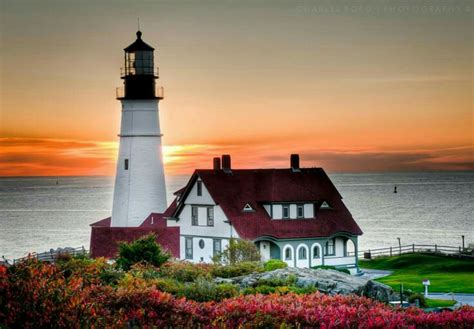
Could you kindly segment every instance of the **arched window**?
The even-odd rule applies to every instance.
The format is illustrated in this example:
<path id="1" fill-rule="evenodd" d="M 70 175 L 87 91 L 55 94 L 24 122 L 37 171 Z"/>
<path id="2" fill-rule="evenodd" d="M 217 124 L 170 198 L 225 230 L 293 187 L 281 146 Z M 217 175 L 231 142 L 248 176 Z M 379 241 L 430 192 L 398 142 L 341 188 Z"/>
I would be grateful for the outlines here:
<path id="1" fill-rule="evenodd" d="M 305 247 L 300 247 L 299 251 L 298 252 L 298 259 L 303 260 L 307 259 L 307 251 Z"/>
<path id="2" fill-rule="evenodd" d="M 318 247 L 317 245 L 313 247 L 313 259 L 320 258 L 320 250 L 319 245 Z"/>
<path id="3" fill-rule="evenodd" d="M 291 260 L 292 258 L 292 252 L 291 248 L 287 247 L 285 250 L 285 260 Z"/>

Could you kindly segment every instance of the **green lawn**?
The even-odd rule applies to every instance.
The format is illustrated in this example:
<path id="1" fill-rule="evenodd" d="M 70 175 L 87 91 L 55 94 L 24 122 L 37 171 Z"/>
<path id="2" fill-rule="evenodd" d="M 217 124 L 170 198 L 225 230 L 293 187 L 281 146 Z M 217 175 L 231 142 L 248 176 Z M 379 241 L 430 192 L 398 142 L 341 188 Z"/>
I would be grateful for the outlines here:
<path id="1" fill-rule="evenodd" d="M 426 302 L 429 308 L 444 307 L 448 307 L 452 306 L 456 304 L 456 301 L 449 300 L 431 299 L 426 299 Z"/>
<path id="2" fill-rule="evenodd" d="M 431 283 L 429 291 L 434 292 L 451 292 L 474 293 L 474 260 L 465 260 L 452 257 L 439 256 L 422 254 L 406 254 L 401 256 L 389 257 L 379 257 L 372 260 L 361 260 L 359 264 L 361 268 L 387 270 L 394 270 L 393 274 L 376 280 L 388 285 L 398 291 L 400 283 L 403 283 L 405 289 L 410 289 L 417 292 L 422 292 L 424 288 L 422 284 L 422 279 L 429 279 Z"/>

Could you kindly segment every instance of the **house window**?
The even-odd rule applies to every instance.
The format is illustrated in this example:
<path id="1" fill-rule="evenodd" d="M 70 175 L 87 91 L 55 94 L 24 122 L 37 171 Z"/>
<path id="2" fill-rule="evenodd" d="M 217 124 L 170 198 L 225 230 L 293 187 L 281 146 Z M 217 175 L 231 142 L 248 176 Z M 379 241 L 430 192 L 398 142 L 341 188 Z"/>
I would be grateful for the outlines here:
<path id="1" fill-rule="evenodd" d="M 219 239 L 214 239 L 213 242 L 213 255 L 217 255 L 217 254 L 221 253 L 221 249 L 222 245 L 221 244 L 221 240 Z"/>
<path id="2" fill-rule="evenodd" d="M 129 168 L 129 159 L 124 159 L 124 170 L 128 170 Z"/>
<path id="3" fill-rule="evenodd" d="M 314 246 L 313 249 L 313 259 L 321 258 L 320 257 L 320 252 L 319 252 L 320 250 L 318 246 Z"/>
<path id="4" fill-rule="evenodd" d="M 203 239 L 200 239 L 199 241 L 199 245 L 200 249 L 204 249 L 205 245 L 205 243 Z"/>
<path id="5" fill-rule="evenodd" d="M 292 255 L 291 248 L 286 248 L 285 251 L 285 260 L 292 260 Z"/>
<path id="6" fill-rule="evenodd" d="M 192 238 L 185 238 L 185 259 L 193 259 L 193 242 Z"/>
<path id="7" fill-rule="evenodd" d="M 208 207 L 207 210 L 207 225 L 210 226 L 214 226 L 214 208 L 212 207 Z"/>
<path id="8" fill-rule="evenodd" d="M 304 218 L 304 206 L 303 204 L 299 204 L 298 206 L 297 204 L 297 218 Z"/>
<path id="9" fill-rule="evenodd" d="M 328 240 L 325 245 L 325 253 L 324 251 L 325 256 L 328 256 L 335 255 L 335 238 Z"/>
<path id="10" fill-rule="evenodd" d="M 282 214 L 284 219 L 288 219 L 290 216 L 289 217 L 290 211 L 290 206 L 288 205 L 283 205 L 282 208 L 283 206 Z"/>
<path id="11" fill-rule="evenodd" d="M 197 181 L 197 196 L 202 196 L 202 181 Z"/>
<path id="12" fill-rule="evenodd" d="M 193 205 L 191 209 L 192 211 L 192 225 L 194 226 L 198 226 L 198 207 L 194 206 Z"/>
<path id="13" fill-rule="evenodd" d="M 301 260 L 306 260 L 307 258 L 307 251 L 305 247 L 301 247 L 298 252 L 298 258 Z"/>

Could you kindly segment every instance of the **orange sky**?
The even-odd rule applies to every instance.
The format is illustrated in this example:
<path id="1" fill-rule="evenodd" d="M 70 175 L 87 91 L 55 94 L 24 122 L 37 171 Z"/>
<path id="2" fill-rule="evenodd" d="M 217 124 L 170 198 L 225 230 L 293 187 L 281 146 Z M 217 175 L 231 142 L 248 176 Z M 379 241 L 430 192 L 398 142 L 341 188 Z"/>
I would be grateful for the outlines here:
<path id="1" fill-rule="evenodd" d="M 390 2 L 399 10 L 387 8 L 385 1 L 367 1 L 348 9 L 342 2 L 329 5 L 320 2 L 298 5 L 291 1 L 260 1 L 183 3 L 138 1 L 133 5 L 119 2 L 112 7 L 107 1 L 60 2 L 46 1 L 3 1 L 1 11 L 0 176 L 45 175 L 114 175 L 120 117 L 120 103 L 114 99 L 114 89 L 121 84 L 119 70 L 123 56 L 122 49 L 134 40 L 136 17 L 140 17 L 144 40 L 157 49 L 155 61 L 160 67 L 160 82 L 165 88 L 165 98 L 160 104 L 160 117 L 165 147 L 165 165 L 168 173 L 189 173 L 195 168 L 210 167 L 212 157 L 227 153 L 233 155 L 233 165 L 241 167 L 287 167 L 289 153 L 300 152 L 303 166 L 322 166 L 329 171 L 347 172 L 433 170 L 474 170 L 472 86 L 472 16 L 463 1 L 454 0 L 436 12 L 401 1 Z"/>

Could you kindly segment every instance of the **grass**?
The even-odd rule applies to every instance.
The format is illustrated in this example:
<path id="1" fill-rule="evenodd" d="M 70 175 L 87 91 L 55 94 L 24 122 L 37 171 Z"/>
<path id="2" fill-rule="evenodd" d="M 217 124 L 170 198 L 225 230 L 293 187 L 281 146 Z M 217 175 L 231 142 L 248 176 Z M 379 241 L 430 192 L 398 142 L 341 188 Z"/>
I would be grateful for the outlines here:
<path id="1" fill-rule="evenodd" d="M 474 261 L 443 256 L 431 255 L 417 253 L 415 254 L 405 254 L 400 256 L 388 257 L 379 257 L 372 260 L 361 260 L 359 264 L 361 268 L 385 270 L 392 270 L 393 274 L 376 280 L 390 286 L 398 292 L 401 282 L 404 286 L 404 289 L 410 289 L 416 292 L 421 292 L 425 289 L 422 284 L 422 279 L 429 279 L 431 284 L 429 290 L 431 292 L 474 293 Z"/>
<path id="2" fill-rule="evenodd" d="M 456 301 L 450 300 L 432 299 L 426 299 L 427 306 L 430 308 L 443 307 L 450 307 L 455 305 L 456 303 Z"/>

